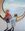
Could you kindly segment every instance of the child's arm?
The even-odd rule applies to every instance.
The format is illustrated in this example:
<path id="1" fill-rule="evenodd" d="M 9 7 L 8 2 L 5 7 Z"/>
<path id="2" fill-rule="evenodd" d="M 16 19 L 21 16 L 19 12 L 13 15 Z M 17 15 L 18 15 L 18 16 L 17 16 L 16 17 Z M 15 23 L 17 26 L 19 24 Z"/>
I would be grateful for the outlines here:
<path id="1" fill-rule="evenodd" d="M 3 20 L 4 18 L 0 15 L 0 16 Z"/>
<path id="2" fill-rule="evenodd" d="M 4 0 L 0 0 L 0 17 L 3 18 L 4 18 L 4 13 L 5 15 L 3 8 L 3 4 Z"/>
<path id="3" fill-rule="evenodd" d="M 24 11 L 23 15 L 19 16 L 16 17 L 17 21 L 18 21 L 24 18 L 25 17 L 25 13 Z"/>

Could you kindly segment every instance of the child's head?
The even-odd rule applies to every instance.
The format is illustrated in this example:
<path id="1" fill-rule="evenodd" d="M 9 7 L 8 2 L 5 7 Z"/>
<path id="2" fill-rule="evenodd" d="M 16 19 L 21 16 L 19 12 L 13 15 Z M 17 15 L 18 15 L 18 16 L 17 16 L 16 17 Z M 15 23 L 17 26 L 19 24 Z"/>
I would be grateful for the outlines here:
<path id="1" fill-rule="evenodd" d="M 17 14 L 14 14 L 14 17 L 17 17 Z"/>

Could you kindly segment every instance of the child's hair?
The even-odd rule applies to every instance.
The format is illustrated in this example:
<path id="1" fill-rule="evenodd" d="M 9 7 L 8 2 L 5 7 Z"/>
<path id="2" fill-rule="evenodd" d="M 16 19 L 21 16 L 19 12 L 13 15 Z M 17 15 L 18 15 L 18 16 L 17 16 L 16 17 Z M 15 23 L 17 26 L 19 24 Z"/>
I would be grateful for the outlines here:
<path id="1" fill-rule="evenodd" d="M 16 17 L 18 15 L 16 14 L 13 16 Z"/>

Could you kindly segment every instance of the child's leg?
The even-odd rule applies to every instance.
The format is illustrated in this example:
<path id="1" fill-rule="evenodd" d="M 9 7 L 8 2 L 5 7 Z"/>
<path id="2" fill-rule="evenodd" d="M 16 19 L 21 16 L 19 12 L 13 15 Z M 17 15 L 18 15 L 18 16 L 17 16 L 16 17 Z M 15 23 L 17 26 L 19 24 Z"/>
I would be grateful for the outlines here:
<path id="1" fill-rule="evenodd" d="M 12 27 L 11 31 L 14 31 L 14 27 Z"/>
<path id="2" fill-rule="evenodd" d="M 6 30 L 8 31 L 14 31 L 14 27 L 13 26 L 9 29 Z"/>

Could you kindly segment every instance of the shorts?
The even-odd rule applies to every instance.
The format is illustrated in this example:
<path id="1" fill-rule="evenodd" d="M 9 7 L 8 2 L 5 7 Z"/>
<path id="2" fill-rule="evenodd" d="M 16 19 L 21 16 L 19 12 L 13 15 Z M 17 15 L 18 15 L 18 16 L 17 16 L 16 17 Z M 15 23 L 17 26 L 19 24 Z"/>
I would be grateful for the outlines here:
<path id="1" fill-rule="evenodd" d="M 4 20 L 8 23 L 10 22 L 9 19 Z"/>

